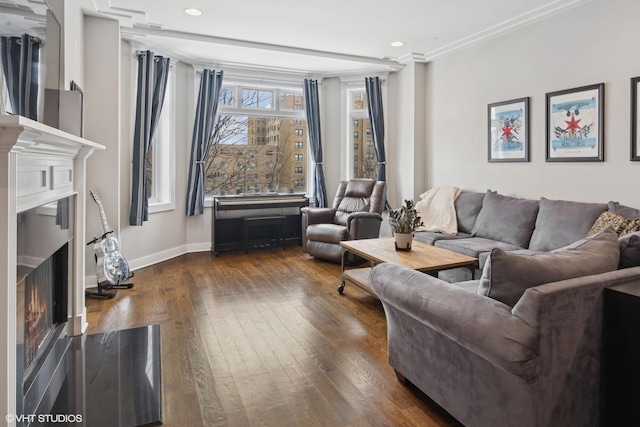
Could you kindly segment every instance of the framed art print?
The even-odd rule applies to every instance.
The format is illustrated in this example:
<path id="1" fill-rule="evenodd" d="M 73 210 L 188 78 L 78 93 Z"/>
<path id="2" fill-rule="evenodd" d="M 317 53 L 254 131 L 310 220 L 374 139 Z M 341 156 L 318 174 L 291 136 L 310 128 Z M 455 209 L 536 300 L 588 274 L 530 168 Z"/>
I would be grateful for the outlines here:
<path id="1" fill-rule="evenodd" d="M 529 97 L 489 104 L 488 107 L 488 162 L 527 162 L 529 159 L 529 128 L 528 117 Z"/>
<path id="2" fill-rule="evenodd" d="M 548 93 L 546 95 L 546 161 L 604 161 L 604 83 Z"/>
<path id="3" fill-rule="evenodd" d="M 638 125 L 640 122 L 640 109 L 638 105 L 639 100 L 640 77 L 631 78 L 631 161 L 640 161 L 640 135 L 638 131 Z"/>

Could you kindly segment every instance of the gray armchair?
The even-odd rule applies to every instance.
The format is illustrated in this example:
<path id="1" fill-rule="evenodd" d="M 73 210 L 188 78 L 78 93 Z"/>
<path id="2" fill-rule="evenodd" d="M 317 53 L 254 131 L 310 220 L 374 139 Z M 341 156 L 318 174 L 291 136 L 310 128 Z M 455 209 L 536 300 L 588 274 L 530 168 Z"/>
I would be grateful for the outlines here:
<path id="1" fill-rule="evenodd" d="M 341 262 L 341 252 L 340 241 L 373 238 L 378 238 L 382 219 L 381 215 L 386 199 L 386 182 L 367 179 L 354 179 L 349 181 L 342 181 L 339 186 L 331 208 L 302 208 L 302 240 L 304 250 L 314 257 L 334 262 Z M 346 260 L 353 263 L 356 259 L 352 257 Z"/>

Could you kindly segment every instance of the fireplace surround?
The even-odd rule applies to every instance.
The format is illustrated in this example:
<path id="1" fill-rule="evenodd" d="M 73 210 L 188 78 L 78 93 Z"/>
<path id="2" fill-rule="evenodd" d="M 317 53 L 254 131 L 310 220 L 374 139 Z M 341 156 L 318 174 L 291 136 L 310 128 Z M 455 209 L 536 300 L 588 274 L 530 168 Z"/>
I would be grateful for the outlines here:
<path id="1" fill-rule="evenodd" d="M 52 382 L 38 377 L 37 373 L 42 365 L 59 363 L 68 341 L 56 337 L 82 335 L 86 328 L 86 317 L 84 295 L 84 254 L 86 198 L 86 159 L 96 150 L 105 149 L 101 145 L 19 116 L 0 115 L 0 223 L 0 284 L 6 284 L 0 291 L 0 414 L 28 414 L 48 399 L 46 395 L 29 398 L 29 390 L 41 382 Z M 61 266 L 41 275 L 53 274 L 62 277 L 63 285 L 57 292 L 63 295 L 50 312 L 44 314 L 55 319 L 44 340 L 34 345 L 29 366 L 25 366 L 24 337 L 24 324 L 19 331 L 18 287 L 22 272 L 38 266 L 43 262 L 50 263 L 63 262 Z M 64 226 L 57 226 L 63 236 L 61 245 L 54 243 L 52 250 L 34 255 L 24 253 L 25 238 L 40 234 L 41 230 L 34 224 L 24 231 L 17 223 L 27 215 L 40 215 L 45 221 L 60 221 L 57 210 L 60 205 L 68 212 Z M 44 249 L 45 244 L 37 245 L 37 249 Z M 52 255 L 54 260 L 46 262 Z"/>

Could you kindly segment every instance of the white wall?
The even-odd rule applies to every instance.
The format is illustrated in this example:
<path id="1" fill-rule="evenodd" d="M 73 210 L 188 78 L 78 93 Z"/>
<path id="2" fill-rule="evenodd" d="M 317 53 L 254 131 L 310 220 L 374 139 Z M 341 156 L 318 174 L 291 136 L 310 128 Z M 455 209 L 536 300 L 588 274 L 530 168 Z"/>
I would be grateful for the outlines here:
<path id="1" fill-rule="evenodd" d="M 425 119 L 426 115 L 426 99 L 429 95 L 425 83 L 426 64 L 412 62 L 407 64 L 402 71 L 390 75 L 389 92 L 393 93 L 395 97 L 392 104 L 394 108 L 388 108 L 388 114 L 395 119 L 394 125 L 395 135 L 386 137 L 394 143 L 388 145 L 389 172 L 387 178 L 390 189 L 390 202 L 392 207 L 399 206 L 405 198 L 417 200 L 418 196 L 425 191 L 426 171 L 425 155 L 426 143 Z"/>
<path id="2" fill-rule="evenodd" d="M 85 15 L 84 20 L 84 117 L 84 138 L 104 145 L 106 149 L 97 152 L 87 160 L 87 190 L 96 190 L 103 204 L 108 224 L 114 231 L 113 236 L 120 239 L 119 227 L 120 217 L 119 208 L 121 173 L 122 167 L 120 159 L 121 142 L 120 137 L 121 114 L 120 107 L 120 44 L 119 21 Z M 86 237 L 89 240 L 104 233 L 96 204 L 88 196 L 86 220 Z M 87 276 L 92 276 L 96 270 L 93 247 L 86 246 L 85 270 Z M 92 284 L 96 281 L 88 281 L 87 284 Z"/>
<path id="3" fill-rule="evenodd" d="M 345 112 L 342 100 L 340 79 L 336 78 L 322 79 L 321 86 L 320 102 L 322 111 L 321 116 L 321 126 L 323 150 L 323 166 L 324 170 L 327 200 L 330 207 L 340 182 L 345 178 L 341 171 L 346 169 L 346 151 L 342 143 L 343 138 L 341 125 L 342 121 L 342 116 Z"/>
<path id="4" fill-rule="evenodd" d="M 630 190 L 640 173 L 640 162 L 629 162 L 630 142 L 630 78 L 640 75 L 640 57 L 634 47 L 640 38 L 640 26 L 636 25 L 640 12 L 640 2 L 633 0 L 609 0 L 594 2 L 461 52 L 435 60 L 427 66 L 428 115 L 426 119 L 428 140 L 425 161 L 428 173 L 424 189 L 448 183 L 466 189 L 484 191 L 489 188 L 505 194 L 531 198 L 541 197 L 599 202 L 614 200 L 640 208 L 640 193 Z M 587 85 L 605 82 L 605 162 L 545 162 L 545 93 Z M 530 96 L 530 163 L 487 163 L 487 104 L 526 96 Z"/>

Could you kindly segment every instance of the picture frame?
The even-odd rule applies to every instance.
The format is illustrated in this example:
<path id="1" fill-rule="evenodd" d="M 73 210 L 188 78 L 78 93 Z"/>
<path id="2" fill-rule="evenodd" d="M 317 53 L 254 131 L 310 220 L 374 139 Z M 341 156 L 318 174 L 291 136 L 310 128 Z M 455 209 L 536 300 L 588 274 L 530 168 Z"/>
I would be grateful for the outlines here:
<path id="1" fill-rule="evenodd" d="M 552 162 L 556 161 L 569 162 L 604 161 L 604 83 L 573 88 L 554 92 L 546 93 L 546 162 Z"/>
<path id="2" fill-rule="evenodd" d="M 640 109 L 638 104 L 640 101 L 639 93 L 640 89 L 640 76 L 631 79 L 631 121 L 630 119 L 631 127 L 631 154 L 630 161 L 640 161 L 640 134 L 638 131 L 638 126 L 640 122 Z"/>
<path id="3" fill-rule="evenodd" d="M 524 97 L 505 101 L 488 104 L 488 162 L 529 162 L 529 97 Z"/>

